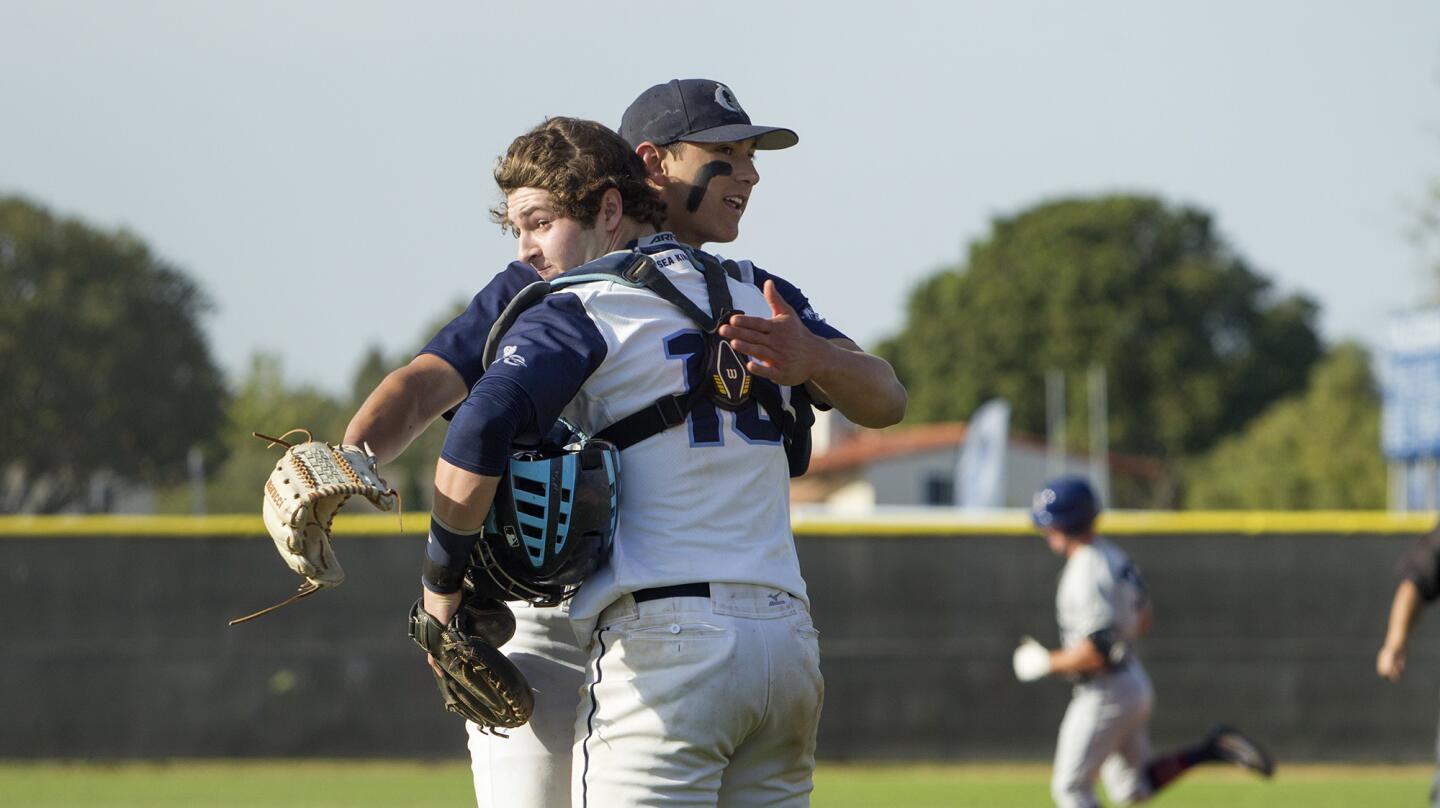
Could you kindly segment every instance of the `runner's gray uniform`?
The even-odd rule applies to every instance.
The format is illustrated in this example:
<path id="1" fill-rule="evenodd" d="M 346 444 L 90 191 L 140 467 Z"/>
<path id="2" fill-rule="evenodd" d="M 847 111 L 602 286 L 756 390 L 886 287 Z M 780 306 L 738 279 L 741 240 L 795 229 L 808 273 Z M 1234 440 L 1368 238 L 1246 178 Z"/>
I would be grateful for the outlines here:
<path id="1" fill-rule="evenodd" d="M 1052 795 L 1059 808 L 1098 808 L 1094 785 L 1098 774 L 1112 800 L 1124 804 L 1145 800 L 1150 794 L 1146 768 L 1151 757 L 1148 723 L 1153 703 L 1153 688 L 1135 649 L 1148 599 L 1140 573 L 1120 548 L 1099 535 L 1091 542 L 1081 546 L 1068 558 L 1057 589 L 1056 608 L 1063 646 L 1068 648 L 1103 632 L 1109 632 L 1112 662 L 1107 669 L 1075 679 L 1071 700 L 1060 726 L 1052 778 Z"/>

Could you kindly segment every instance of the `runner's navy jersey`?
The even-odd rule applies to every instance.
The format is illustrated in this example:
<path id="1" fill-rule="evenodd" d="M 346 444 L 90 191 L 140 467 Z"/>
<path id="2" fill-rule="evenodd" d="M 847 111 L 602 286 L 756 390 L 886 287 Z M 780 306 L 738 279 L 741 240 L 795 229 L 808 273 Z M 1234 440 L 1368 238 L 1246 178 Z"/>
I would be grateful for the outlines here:
<path id="1" fill-rule="evenodd" d="M 611 562 L 584 582 L 571 606 L 579 638 L 588 643 L 588 625 L 605 606 L 628 591 L 697 581 L 748 583 L 783 589 L 808 602 L 789 525 L 788 470 L 780 429 L 754 400 L 733 413 L 701 400 L 683 424 L 640 441 L 622 452 L 619 521 Z M 531 406 L 524 420 L 542 429 L 560 415 L 591 435 L 664 396 L 684 393 L 701 382 L 706 339 L 693 320 L 651 291 L 610 280 L 597 280 L 551 293 L 521 315 L 500 344 L 497 358 L 458 411 L 452 432 L 478 431 L 468 420 L 486 418 L 483 402 L 494 389 L 520 389 Z M 671 238 L 650 237 L 639 244 L 682 294 L 709 310 L 704 276 Z M 769 306 L 755 284 L 727 278 L 735 309 L 768 316 Z M 445 459 L 458 467 L 477 470 L 480 447 L 446 445 Z M 831 336 L 841 335 L 815 316 L 805 322 Z M 782 399 L 788 404 L 789 388 L 782 388 Z"/>

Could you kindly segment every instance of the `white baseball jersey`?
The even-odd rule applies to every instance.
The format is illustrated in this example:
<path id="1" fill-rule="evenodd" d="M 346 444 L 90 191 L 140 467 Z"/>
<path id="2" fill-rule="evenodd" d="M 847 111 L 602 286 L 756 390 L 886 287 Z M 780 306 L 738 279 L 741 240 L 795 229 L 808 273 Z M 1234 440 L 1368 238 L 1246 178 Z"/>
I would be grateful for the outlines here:
<path id="1" fill-rule="evenodd" d="M 556 808 L 569 802 L 571 759 L 568 740 L 572 739 L 586 656 L 576 645 L 567 607 L 538 609 L 515 603 L 517 632 L 504 650 L 537 689 L 535 714 L 527 725 L 511 732 L 508 739 L 471 732 L 470 745 L 477 797 L 481 808 L 502 804 L 517 808 Z M 441 357 L 459 372 L 468 387 L 474 387 L 485 372 L 483 353 L 485 338 L 502 311 L 522 288 L 540 279 L 532 267 L 514 262 L 482 289 L 463 313 L 446 326 L 420 351 Z M 755 308 L 753 302 L 767 281 L 773 281 L 779 294 L 797 311 L 808 330 L 827 340 L 846 336 L 819 316 L 799 288 L 745 260 L 737 263 L 739 279 L 756 290 L 735 305 L 752 313 L 765 314 L 769 308 Z M 688 428 L 704 437 L 711 426 L 724 425 L 720 438 L 762 431 L 749 411 L 712 418 L 702 410 L 693 426 L 675 428 L 680 435 Z M 631 244 L 667 261 L 663 251 L 674 251 L 675 239 L 670 233 L 660 233 Z M 683 582 L 716 580 L 704 570 L 692 570 Z M 495 368 L 515 367 L 520 358 L 500 361 Z M 782 756 L 766 754 L 767 766 L 775 767 Z M 636 493 L 622 481 L 622 495 Z M 642 755 L 651 766 L 656 758 L 648 752 Z M 813 767 L 813 731 L 808 747 Z M 765 601 L 767 610 L 776 608 L 767 594 Z M 803 584 L 784 589 L 803 593 Z M 568 342 L 579 344 L 585 340 L 567 337 Z M 621 581 L 614 589 L 633 587 Z M 804 700 L 792 700 L 800 710 Z M 697 300 L 705 308 L 703 292 Z"/>
<path id="2" fill-rule="evenodd" d="M 779 428 L 754 399 L 735 412 L 726 411 L 701 398 L 684 423 L 626 448 L 621 455 L 619 517 L 611 562 L 585 581 L 571 605 L 577 636 L 586 643 L 598 613 L 622 595 L 638 590 L 692 582 L 725 582 L 765 586 L 787 592 L 809 605 L 789 524 L 788 467 Z M 604 280 L 568 287 L 549 296 L 520 316 L 500 344 L 499 359 L 485 374 L 519 384 L 534 404 L 539 424 L 561 414 L 583 431 L 594 434 L 666 395 L 679 395 L 701 383 L 706 345 L 701 329 L 678 308 L 647 289 Z M 704 277 L 686 250 L 673 247 L 673 237 L 661 234 L 640 245 L 681 293 L 709 311 Z M 764 315 L 770 307 L 754 284 L 726 278 L 734 309 Z M 788 403 L 788 388 L 781 388 L 781 398 Z M 756 376 L 754 384 L 771 384 Z"/>
<path id="3" fill-rule="evenodd" d="M 753 397 L 730 411 L 705 398 L 691 402 L 684 422 L 635 442 L 620 452 L 618 525 L 609 563 L 585 580 L 570 605 L 577 638 L 591 650 L 576 721 L 571 800 L 578 807 L 647 804 L 804 805 L 812 787 L 815 734 L 823 692 L 817 642 L 788 520 L 789 465 L 780 428 Z M 682 310 L 655 293 L 604 273 L 631 260 L 622 253 L 576 269 L 595 278 L 548 295 L 518 317 L 498 347 L 498 355 L 456 416 L 485 426 L 516 418 L 523 432 L 544 430 L 558 415 L 592 436 L 663 398 L 681 397 L 709 382 L 708 337 Z M 688 252 L 664 234 L 639 246 L 682 296 L 713 312 L 705 277 Z M 722 275 L 734 309 L 767 314 L 770 306 L 756 285 Z M 632 593 L 691 582 L 709 584 L 705 592 L 637 598 Z M 463 441 L 447 441 L 446 457 L 458 465 L 481 467 Z M 766 660 L 737 672 L 736 659 Z M 774 394 L 788 408 L 788 389 Z M 749 384 L 774 386 L 757 376 Z"/>
<path id="4" fill-rule="evenodd" d="M 1104 538 L 1097 536 L 1091 543 L 1080 546 L 1067 560 L 1057 589 L 1056 610 L 1063 645 L 1068 648 L 1097 632 L 1111 630 L 1115 641 L 1133 645 L 1138 636 L 1140 618 L 1148 599 L 1145 587 L 1137 569 L 1121 549 Z"/>

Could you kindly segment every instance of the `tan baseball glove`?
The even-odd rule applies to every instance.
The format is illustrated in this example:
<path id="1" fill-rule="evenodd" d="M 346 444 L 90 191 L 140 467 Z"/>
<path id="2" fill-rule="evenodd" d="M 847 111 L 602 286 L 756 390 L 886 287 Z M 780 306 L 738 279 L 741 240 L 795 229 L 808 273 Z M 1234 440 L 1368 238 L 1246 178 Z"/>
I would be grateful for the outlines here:
<path id="1" fill-rule="evenodd" d="M 398 495 L 378 473 L 378 462 L 368 447 L 336 446 L 314 440 L 308 430 L 296 429 L 276 438 L 255 433 L 256 437 L 287 448 L 264 485 L 262 513 L 265 524 L 281 557 L 291 569 L 307 579 L 296 595 L 278 605 L 230 622 L 234 624 L 256 617 L 321 589 L 339 585 L 345 577 L 331 544 L 331 526 L 335 516 L 352 496 L 361 495 L 382 511 L 391 510 L 398 502 Z M 305 434 L 306 442 L 290 444 L 285 439 L 296 432 Z"/>

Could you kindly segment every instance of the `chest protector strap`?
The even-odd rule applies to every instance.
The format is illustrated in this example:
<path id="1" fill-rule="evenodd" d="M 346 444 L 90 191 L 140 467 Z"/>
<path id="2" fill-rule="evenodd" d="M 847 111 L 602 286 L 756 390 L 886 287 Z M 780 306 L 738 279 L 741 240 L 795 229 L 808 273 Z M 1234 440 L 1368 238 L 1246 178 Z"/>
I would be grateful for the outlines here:
<path id="1" fill-rule="evenodd" d="M 706 354 L 703 370 L 705 377 L 694 388 L 680 394 L 663 396 L 648 406 L 600 430 L 594 437 L 610 442 L 622 450 L 684 422 L 699 399 L 708 397 L 715 405 L 730 410 L 740 409 L 753 397 L 783 434 L 792 477 L 803 474 L 808 463 L 809 430 L 814 418 L 804 387 L 792 388 L 792 402 L 798 417 L 785 409 L 777 386 L 765 380 L 755 380 L 745 366 L 747 360 L 716 332 L 735 312 L 726 276 L 739 278 L 739 269 L 727 260 L 724 265 L 704 253 L 686 250 L 704 276 L 711 311 L 707 313 L 677 289 L 649 255 L 640 252 L 616 253 L 548 281 L 538 281 L 527 286 L 510 302 L 490 330 L 484 352 L 484 367 L 490 367 L 504 335 L 521 313 L 549 293 L 576 284 L 604 280 L 648 290 L 680 309 L 705 334 Z"/>

